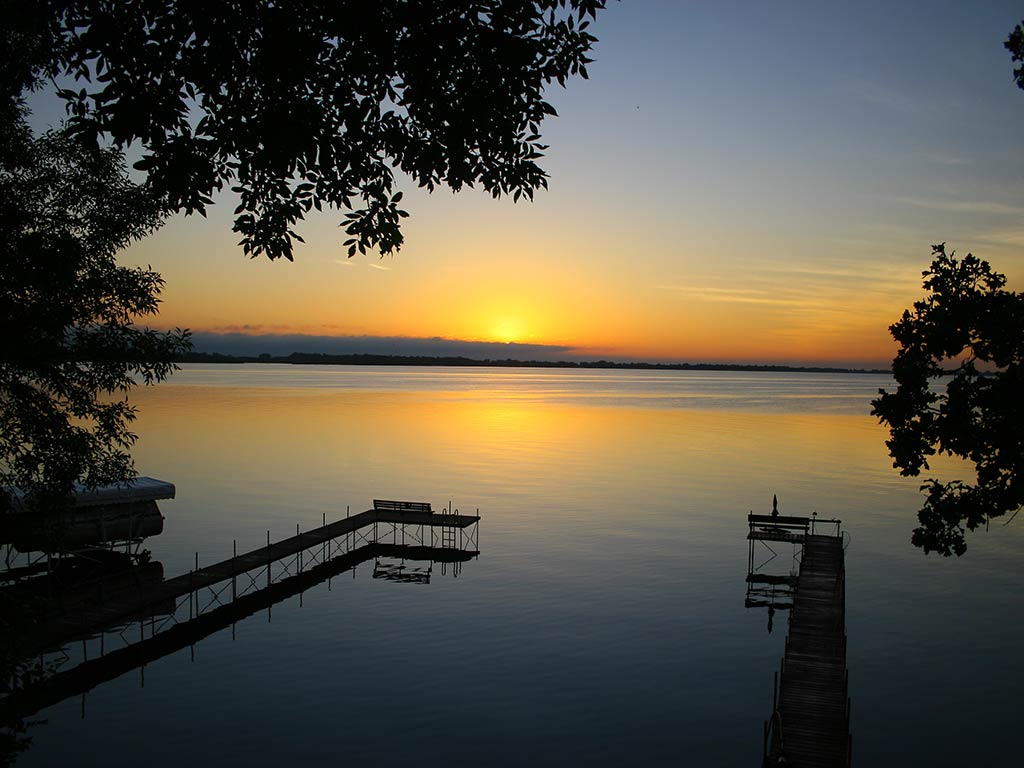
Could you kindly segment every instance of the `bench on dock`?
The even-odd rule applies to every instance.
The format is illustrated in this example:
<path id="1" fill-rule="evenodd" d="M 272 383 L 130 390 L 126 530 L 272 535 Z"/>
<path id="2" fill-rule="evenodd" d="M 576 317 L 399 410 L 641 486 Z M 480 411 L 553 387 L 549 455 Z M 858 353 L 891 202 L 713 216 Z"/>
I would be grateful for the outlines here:
<path id="1" fill-rule="evenodd" d="M 787 541 L 802 543 L 809 531 L 811 519 L 807 517 L 803 517 L 776 515 L 759 515 L 751 513 L 748 517 L 749 528 L 748 539 L 756 540 Z"/>
<path id="2" fill-rule="evenodd" d="M 374 499 L 374 511 L 404 512 L 408 512 L 432 514 L 431 504 L 427 502 L 417 502 L 385 500 Z"/>

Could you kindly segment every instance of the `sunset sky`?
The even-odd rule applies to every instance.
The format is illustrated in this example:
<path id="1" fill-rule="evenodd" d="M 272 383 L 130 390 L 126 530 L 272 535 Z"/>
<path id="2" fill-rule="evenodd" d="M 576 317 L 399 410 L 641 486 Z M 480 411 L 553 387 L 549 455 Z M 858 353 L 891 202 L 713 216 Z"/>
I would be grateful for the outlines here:
<path id="1" fill-rule="evenodd" d="M 125 262 L 153 265 L 168 280 L 159 325 L 192 327 L 206 351 L 233 351 L 205 333 L 439 338 L 558 346 L 556 357 L 886 365 L 894 350 L 886 328 L 921 293 L 920 274 L 930 261 L 930 244 L 944 241 L 961 252 L 973 251 L 1010 277 L 1010 289 L 1024 290 L 1024 93 L 1012 83 L 1010 58 L 1002 43 L 1024 15 L 1020 2 L 699 3 L 670 0 L 623 0 L 598 18 L 593 30 L 599 39 L 589 79 L 549 93 L 561 116 L 543 125 L 551 187 L 531 204 L 492 199 L 476 191 L 423 193 L 405 178 L 406 245 L 395 257 L 345 256 L 339 211 L 305 221 L 295 263 L 246 259 L 230 229 L 233 201 L 224 197 L 207 219 L 178 217 L 124 255 Z"/>

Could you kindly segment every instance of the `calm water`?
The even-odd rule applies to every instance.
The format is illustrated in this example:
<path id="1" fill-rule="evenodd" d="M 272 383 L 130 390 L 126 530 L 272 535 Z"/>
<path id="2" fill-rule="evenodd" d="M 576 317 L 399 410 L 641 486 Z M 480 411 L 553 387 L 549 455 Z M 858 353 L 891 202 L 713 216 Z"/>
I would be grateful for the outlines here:
<path id="1" fill-rule="evenodd" d="M 304 529 L 370 507 L 374 497 L 431 501 L 481 513 L 480 556 L 454 577 L 436 570 L 427 586 L 374 580 L 371 563 L 274 607 L 196 645 L 146 666 L 136 671 L 45 711 L 21 765 L 172 765 L 213 763 L 273 765 L 320 760 L 353 765 L 583 765 L 676 764 L 759 766 L 762 722 L 770 714 L 772 679 L 782 653 L 785 613 L 769 636 L 764 610 L 744 609 L 747 510 L 768 511 L 775 492 L 783 513 L 841 518 L 848 533 L 848 630 L 854 758 L 856 765 L 1002 766 L 1020 758 L 1017 720 L 1024 666 L 1016 644 L 1024 624 L 1019 597 L 1022 525 L 973 536 L 962 560 L 927 559 L 909 544 L 919 485 L 893 471 L 868 402 L 887 377 L 801 374 L 250 366 L 189 366 L 166 384 L 139 393 L 139 471 L 177 483 L 178 499 L 162 503 L 166 532 L 146 543 L 169 577 L 230 555 L 233 539 L 241 552 Z"/>

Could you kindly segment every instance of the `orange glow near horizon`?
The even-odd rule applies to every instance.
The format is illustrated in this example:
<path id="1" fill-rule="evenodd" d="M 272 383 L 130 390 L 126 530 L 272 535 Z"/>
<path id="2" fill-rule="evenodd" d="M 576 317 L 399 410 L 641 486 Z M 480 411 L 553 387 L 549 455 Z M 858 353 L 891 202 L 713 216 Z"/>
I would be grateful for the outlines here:
<path id="1" fill-rule="evenodd" d="M 561 223 L 546 221 L 542 207 L 486 207 L 488 217 L 467 213 L 458 237 L 436 240 L 431 232 L 409 232 L 410 244 L 394 258 L 336 257 L 336 227 L 313 229 L 294 263 L 244 259 L 238 252 L 228 220 L 177 219 L 125 255 L 129 263 L 150 263 L 167 278 L 158 326 L 227 333 L 428 338 L 557 346 L 555 357 L 682 362 L 819 363 L 865 366 L 886 365 L 895 352 L 887 328 L 920 294 L 920 262 L 890 263 L 881 258 L 853 267 L 839 260 L 819 261 L 813 253 L 787 263 L 780 254 L 758 250 L 756 257 L 734 255 L 753 251 L 753 245 L 739 235 L 732 247 L 675 244 L 667 237 L 650 262 L 601 240 L 601 233 L 580 229 L 575 240 L 565 235 Z M 432 223 L 429 208 L 439 204 L 436 198 L 424 198 L 414 226 Z M 445 199 L 445 207 L 476 207 L 481 201 L 459 197 Z M 505 221 L 502 240 L 491 234 Z"/>

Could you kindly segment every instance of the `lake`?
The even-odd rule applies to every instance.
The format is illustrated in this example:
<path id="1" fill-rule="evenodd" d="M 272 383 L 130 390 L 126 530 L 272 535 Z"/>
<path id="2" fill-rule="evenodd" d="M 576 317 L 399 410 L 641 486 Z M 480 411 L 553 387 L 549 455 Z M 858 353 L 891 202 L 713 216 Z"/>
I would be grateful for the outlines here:
<path id="1" fill-rule="evenodd" d="M 1020 523 L 973 534 L 963 559 L 928 558 L 908 543 L 920 504 L 919 483 L 894 471 L 869 402 L 888 376 L 796 373 L 226 365 L 188 365 L 166 383 L 139 391 L 136 460 L 140 473 L 176 483 L 177 499 L 161 503 L 165 532 L 145 542 L 168 577 L 248 550 L 313 527 L 370 508 L 375 498 L 425 501 L 479 515 L 479 557 L 457 567 L 433 565 L 428 584 L 374 578 L 371 561 L 186 648 L 43 711 L 19 765 L 299 764 L 505 766 L 673 764 L 759 766 L 763 722 L 771 713 L 772 679 L 784 650 L 785 612 L 769 635 L 765 609 L 745 608 L 748 511 L 770 512 L 773 493 L 783 514 L 840 518 L 847 535 L 847 627 L 854 764 L 865 766 L 1002 766 L 1019 759 L 1018 710 L 1024 665 L 1016 645 L 1024 623 L 1018 592 L 1024 537 Z M 792 545 L 779 544 L 778 563 L 792 561 Z"/>

